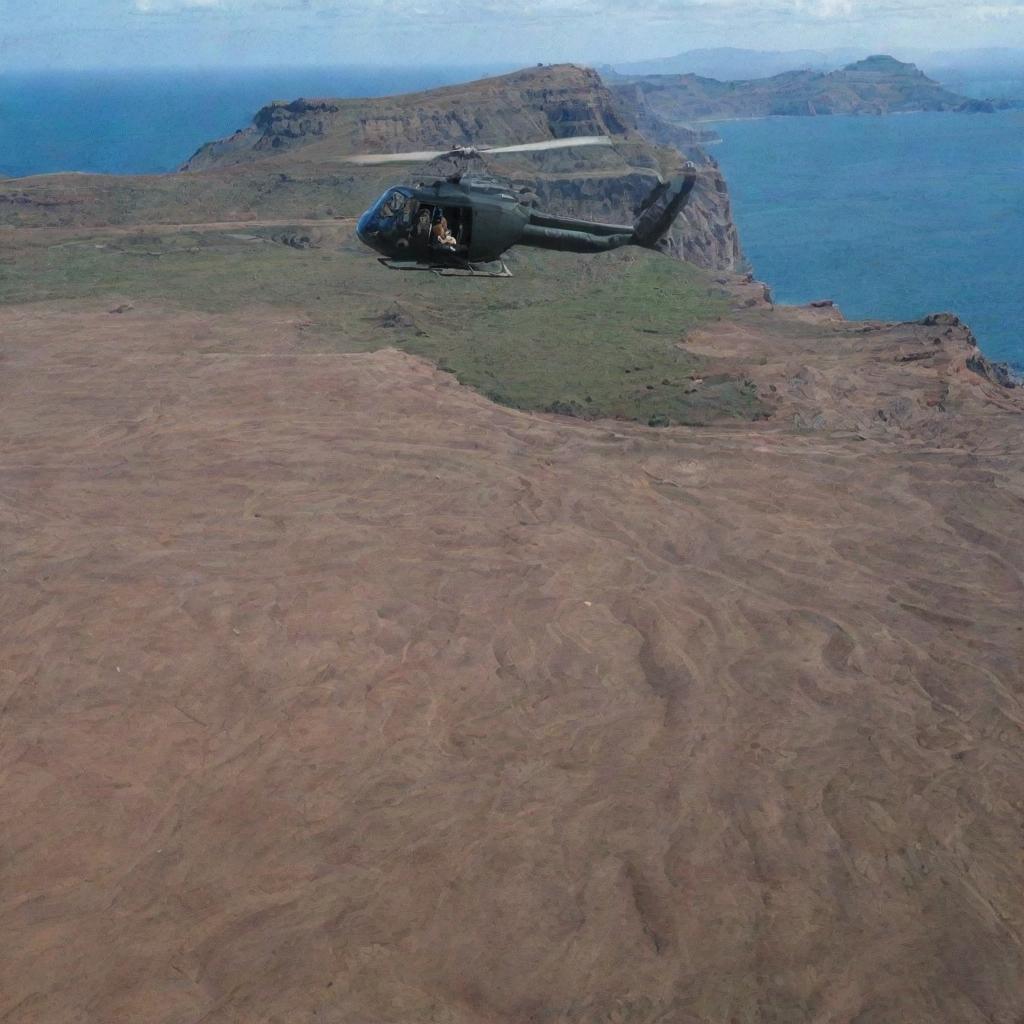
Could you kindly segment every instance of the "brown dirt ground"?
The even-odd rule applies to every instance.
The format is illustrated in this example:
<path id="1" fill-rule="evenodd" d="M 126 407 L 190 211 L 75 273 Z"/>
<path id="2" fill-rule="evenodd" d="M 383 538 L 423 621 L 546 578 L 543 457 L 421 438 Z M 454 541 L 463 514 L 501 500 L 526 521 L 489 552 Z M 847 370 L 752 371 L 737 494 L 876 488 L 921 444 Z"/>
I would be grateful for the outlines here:
<path id="1" fill-rule="evenodd" d="M 575 422 L 499 408 L 423 362 L 391 350 L 361 355 L 302 354 L 296 318 L 274 310 L 248 317 L 32 306 L 0 309 L 0 611 L 0 944 L 0 1019 L 6 1024 L 250 1023 L 409 1024 L 767 1022 L 1018 1022 L 1024 1012 L 1024 707 L 1021 401 L 964 369 L 958 338 L 936 345 L 947 356 L 897 363 L 927 332 L 864 333 L 817 313 L 791 313 L 787 330 L 724 326 L 687 342 L 740 361 L 779 404 L 773 423 L 695 430 Z"/>

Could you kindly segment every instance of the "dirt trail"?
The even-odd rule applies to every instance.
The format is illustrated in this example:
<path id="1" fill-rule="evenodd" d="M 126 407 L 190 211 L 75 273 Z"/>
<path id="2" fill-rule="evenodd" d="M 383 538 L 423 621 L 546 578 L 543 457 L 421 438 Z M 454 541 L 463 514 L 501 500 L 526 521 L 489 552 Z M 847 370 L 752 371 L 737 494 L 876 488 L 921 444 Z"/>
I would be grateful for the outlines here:
<path id="1" fill-rule="evenodd" d="M 0 308 L 0 531 L 2 587 L 0 694 L 0 935 L 0 1018 L 5 1024 L 157 1022 L 586 1022 L 857 1021 L 861 1024 L 1010 1021 L 1024 1013 L 1020 837 L 1024 811 L 1024 564 L 1019 527 L 1024 498 L 1019 409 L 990 407 L 987 386 L 949 373 L 962 415 L 920 443 L 760 428 L 659 431 L 530 415 L 495 406 L 423 362 L 391 350 L 361 355 L 303 355 L 296 317 L 268 310 L 257 317 Z"/>
<path id="2" fill-rule="evenodd" d="M 240 231 L 247 228 L 284 227 L 316 227 L 322 229 L 329 229 L 354 227 L 356 218 L 285 218 L 281 219 L 263 219 L 178 223 L 156 223 L 119 225 L 60 227 L 45 226 L 41 227 L 6 226 L 0 225 L 0 239 L 7 237 L 13 240 L 51 236 L 116 235 L 186 231 Z"/>

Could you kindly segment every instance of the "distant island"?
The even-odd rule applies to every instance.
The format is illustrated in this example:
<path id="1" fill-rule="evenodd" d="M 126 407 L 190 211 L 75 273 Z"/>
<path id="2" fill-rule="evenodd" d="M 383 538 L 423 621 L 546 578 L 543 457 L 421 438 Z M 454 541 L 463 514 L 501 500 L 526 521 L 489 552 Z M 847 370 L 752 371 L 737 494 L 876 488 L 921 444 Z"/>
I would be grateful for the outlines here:
<path id="1" fill-rule="evenodd" d="M 819 49 L 762 50 L 726 46 L 686 50 L 669 56 L 643 60 L 613 62 L 610 69 L 623 75 L 658 75 L 691 74 L 722 80 L 747 80 L 767 77 L 794 70 L 835 71 L 866 56 L 865 50 L 851 47 Z M 954 84 L 965 78 L 1012 81 L 1024 75 L 1024 49 L 1003 46 L 944 50 L 900 46 L 899 58 L 912 63 L 951 90 L 977 95 Z"/>
<path id="2" fill-rule="evenodd" d="M 601 67 L 599 71 L 611 70 L 622 75 L 636 76 L 694 74 L 721 80 L 744 80 L 760 78 L 800 69 L 831 71 L 864 57 L 864 51 L 851 48 L 822 50 L 806 49 L 782 50 L 756 50 L 727 46 L 722 47 L 689 49 L 670 56 L 634 61 L 620 61 Z"/>
<path id="3" fill-rule="evenodd" d="M 620 75 L 607 69 L 601 73 L 614 92 L 635 107 L 648 109 L 653 115 L 674 123 L 770 116 L 807 116 L 837 114 L 881 114 L 923 111 L 993 112 L 997 107 L 992 101 L 975 99 L 950 92 L 911 63 L 902 62 L 888 55 L 874 55 L 830 72 L 814 70 L 792 70 L 768 78 L 722 81 L 693 74 L 665 75 Z"/>

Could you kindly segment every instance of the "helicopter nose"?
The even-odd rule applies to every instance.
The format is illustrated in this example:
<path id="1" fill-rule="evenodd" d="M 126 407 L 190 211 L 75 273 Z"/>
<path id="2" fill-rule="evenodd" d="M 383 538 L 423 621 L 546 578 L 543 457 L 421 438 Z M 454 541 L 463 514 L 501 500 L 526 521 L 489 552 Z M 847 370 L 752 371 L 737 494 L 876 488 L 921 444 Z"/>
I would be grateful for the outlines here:
<path id="1" fill-rule="evenodd" d="M 357 223 L 356 230 L 357 235 L 361 241 L 368 245 L 372 246 L 370 235 L 370 226 L 372 219 L 372 211 L 366 211 L 359 219 Z"/>
<path id="2" fill-rule="evenodd" d="M 363 214 L 357 223 L 356 230 L 357 236 L 363 243 L 376 252 L 385 256 L 389 254 L 387 241 L 381 231 L 379 223 L 372 209 Z"/>

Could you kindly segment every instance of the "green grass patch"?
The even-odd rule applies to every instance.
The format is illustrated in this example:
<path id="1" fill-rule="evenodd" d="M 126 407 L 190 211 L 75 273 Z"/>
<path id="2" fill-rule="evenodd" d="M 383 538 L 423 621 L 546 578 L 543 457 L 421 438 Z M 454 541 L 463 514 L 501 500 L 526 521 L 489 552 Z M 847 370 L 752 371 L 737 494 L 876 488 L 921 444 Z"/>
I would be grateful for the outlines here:
<path id="1" fill-rule="evenodd" d="M 509 261 L 516 276 L 510 280 L 454 278 L 419 272 L 402 273 L 384 269 L 346 230 L 327 226 L 314 233 L 317 248 L 299 250 L 285 243 L 289 235 L 310 229 L 250 228 L 241 223 L 230 231 L 172 231 L 155 228 L 122 234 L 91 233 L 61 241 L 23 240 L 0 263 L 0 303 L 101 298 L 136 302 L 155 301 L 212 313 L 274 307 L 294 309 L 310 321 L 301 343 L 314 351 L 365 351 L 391 345 L 428 358 L 495 401 L 519 408 L 587 417 L 619 417 L 656 425 L 706 422 L 724 417 L 756 418 L 764 413 L 752 388 L 741 380 L 715 375 L 704 359 L 683 351 L 677 344 L 687 331 L 727 313 L 727 301 L 703 271 L 654 253 L 632 249 L 592 257 L 516 250 Z"/>
<path id="2" fill-rule="evenodd" d="M 514 282 L 494 282 L 512 287 L 518 303 L 477 301 L 452 331 L 428 329 L 425 335 L 405 338 L 401 346 L 452 368 L 462 382 L 507 405 L 584 417 L 611 416 L 656 423 L 705 422 L 713 415 L 747 415 L 749 402 L 735 382 L 699 383 L 705 363 L 677 345 L 684 332 L 725 312 L 723 301 L 709 292 L 704 275 L 685 265 L 650 253 L 639 252 L 578 259 L 548 254 L 529 254 L 518 258 Z M 474 282 L 457 282 L 463 289 Z"/>

